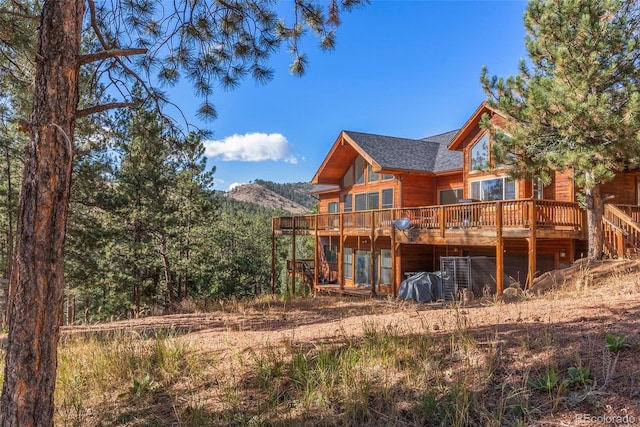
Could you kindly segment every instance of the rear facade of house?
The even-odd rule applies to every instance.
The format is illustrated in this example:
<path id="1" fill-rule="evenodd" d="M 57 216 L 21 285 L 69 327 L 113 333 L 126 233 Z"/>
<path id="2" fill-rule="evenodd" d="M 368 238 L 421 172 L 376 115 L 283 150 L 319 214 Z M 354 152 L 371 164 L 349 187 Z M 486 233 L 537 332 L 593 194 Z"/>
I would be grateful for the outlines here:
<path id="1" fill-rule="evenodd" d="M 311 235 L 315 240 L 313 260 L 289 260 L 288 269 L 292 278 L 302 277 L 313 290 L 364 291 L 374 294 L 396 294 L 402 281 L 415 273 L 440 271 L 446 275 L 456 269 L 473 293 L 498 292 L 515 282 L 527 287 L 538 274 L 569 266 L 587 253 L 585 212 L 578 203 L 571 172 L 556 173 L 549 185 L 544 185 L 538 180 L 511 180 L 503 167 L 492 160 L 490 135 L 480 127 L 480 120 L 486 113 L 498 127 L 504 122 L 503 116 L 483 103 L 460 129 L 417 140 L 347 131 L 341 132 L 313 178 L 319 203 L 317 215 L 273 218 L 273 235 L 291 235 L 294 247 L 296 236 Z M 628 171 L 617 175 L 613 181 L 603 186 L 602 191 L 608 201 L 603 223 L 606 254 L 613 257 L 627 256 L 637 250 L 640 236 L 639 215 L 640 172 Z"/>

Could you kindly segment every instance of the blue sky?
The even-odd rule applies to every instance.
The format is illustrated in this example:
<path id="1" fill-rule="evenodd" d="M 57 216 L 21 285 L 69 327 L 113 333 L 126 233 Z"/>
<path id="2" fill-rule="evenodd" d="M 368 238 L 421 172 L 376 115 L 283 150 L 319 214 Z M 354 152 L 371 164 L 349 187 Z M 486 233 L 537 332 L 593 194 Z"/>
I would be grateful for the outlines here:
<path id="1" fill-rule="evenodd" d="M 219 116 L 214 122 L 200 124 L 214 132 L 207 142 L 208 165 L 215 166 L 215 190 L 228 190 L 231 186 L 260 179 L 282 182 L 309 182 L 342 129 L 410 138 L 420 138 L 460 128 L 485 98 L 479 82 L 482 65 L 488 66 L 491 75 L 506 76 L 516 74 L 519 60 L 525 56 L 523 18 L 526 1 L 480 1 L 372 0 L 368 6 L 342 16 L 342 25 L 338 30 L 336 51 L 324 52 L 316 48 L 316 41 L 310 34 L 304 45 L 310 61 L 307 73 L 302 77 L 292 77 L 288 71 L 290 58 L 285 49 L 271 58 L 276 77 L 265 86 L 246 79 L 239 88 L 229 91 L 219 89 L 213 98 Z M 199 102 L 184 85 L 172 95 L 188 116 L 193 114 Z M 292 1 L 280 1 L 278 9 L 292 8 Z"/>

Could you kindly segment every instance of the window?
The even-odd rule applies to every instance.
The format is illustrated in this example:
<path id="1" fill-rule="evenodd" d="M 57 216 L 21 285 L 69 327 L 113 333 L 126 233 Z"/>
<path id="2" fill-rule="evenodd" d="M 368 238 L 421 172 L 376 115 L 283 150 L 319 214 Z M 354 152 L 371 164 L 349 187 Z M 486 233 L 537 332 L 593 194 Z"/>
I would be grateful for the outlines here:
<path id="1" fill-rule="evenodd" d="M 375 209 L 379 209 L 379 193 L 377 192 L 367 193 L 367 209 L 371 210 Z"/>
<path id="2" fill-rule="evenodd" d="M 381 204 L 382 209 L 388 209 L 393 208 L 393 189 L 391 188 L 389 189 L 383 189 L 382 192 L 382 206 Z"/>
<path id="3" fill-rule="evenodd" d="M 354 171 L 353 164 L 352 164 L 347 171 L 343 178 L 343 187 L 350 187 L 354 185 Z"/>
<path id="4" fill-rule="evenodd" d="M 353 201 L 353 197 L 352 194 L 345 194 L 344 196 L 343 203 L 344 201 L 343 211 L 346 212 L 351 212 L 353 209 L 353 204 L 352 206 Z"/>
<path id="5" fill-rule="evenodd" d="M 371 164 L 368 164 L 368 182 L 375 182 L 379 180 L 379 174 L 373 172 L 373 169 Z"/>
<path id="6" fill-rule="evenodd" d="M 485 169 L 489 167 L 489 139 L 487 134 L 485 133 L 473 146 L 470 151 L 470 168 L 472 171 L 477 170 L 481 170 Z"/>
<path id="7" fill-rule="evenodd" d="M 355 195 L 355 211 L 361 211 L 368 210 L 379 209 L 380 206 L 379 201 L 380 196 L 378 192 L 372 192 L 370 193 L 359 193 Z"/>
<path id="8" fill-rule="evenodd" d="M 370 272 L 371 264 L 370 266 L 371 255 L 370 251 L 356 250 L 355 255 L 355 276 L 354 280 L 355 284 L 366 285 L 371 283 L 370 278 Z"/>
<path id="9" fill-rule="evenodd" d="M 542 178 L 537 177 L 533 179 L 532 184 L 533 188 L 532 189 L 532 196 L 534 199 L 538 199 L 540 200 L 544 199 L 544 185 L 541 179 Z"/>
<path id="10" fill-rule="evenodd" d="M 336 263 L 337 261 L 337 247 L 335 244 L 331 244 L 331 241 L 330 243 L 323 246 L 324 250 L 325 258 L 328 263 Z"/>
<path id="11" fill-rule="evenodd" d="M 338 211 L 338 207 L 339 203 L 337 202 L 329 202 L 328 205 L 328 213 L 337 213 Z"/>
<path id="12" fill-rule="evenodd" d="M 355 160 L 354 164 L 355 180 L 355 184 L 364 184 L 365 180 L 364 176 L 365 172 L 365 166 L 366 166 L 364 158 L 360 156 L 358 156 Z"/>
<path id="13" fill-rule="evenodd" d="M 394 175 L 392 174 L 382 174 L 382 180 L 387 180 L 394 179 Z"/>
<path id="14" fill-rule="evenodd" d="M 483 201 L 504 200 L 510 200 L 515 199 L 515 182 L 508 178 L 498 178 L 492 179 L 471 182 L 471 198 Z"/>
<path id="15" fill-rule="evenodd" d="M 344 277 L 349 279 L 353 278 L 353 249 L 351 248 L 344 248 L 343 265 L 343 269 Z"/>
<path id="16" fill-rule="evenodd" d="M 439 204 L 443 205 L 450 204 L 456 204 L 459 200 L 463 198 L 463 188 L 454 188 L 452 189 L 445 189 L 439 191 Z"/>
<path id="17" fill-rule="evenodd" d="M 380 249 L 380 276 L 377 284 L 392 284 L 392 264 L 391 249 Z"/>
<path id="18" fill-rule="evenodd" d="M 365 193 L 355 194 L 355 211 L 360 211 L 367 210 L 367 194 Z"/>

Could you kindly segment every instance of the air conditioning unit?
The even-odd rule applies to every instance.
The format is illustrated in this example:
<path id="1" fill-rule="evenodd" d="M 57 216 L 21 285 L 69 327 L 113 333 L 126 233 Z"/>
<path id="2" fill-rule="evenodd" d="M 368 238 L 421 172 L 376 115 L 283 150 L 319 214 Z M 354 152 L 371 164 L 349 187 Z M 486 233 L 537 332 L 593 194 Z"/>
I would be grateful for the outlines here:
<path id="1" fill-rule="evenodd" d="M 458 300 L 458 292 L 465 288 L 471 290 L 471 257 L 440 257 L 440 265 L 442 284 L 442 295 L 445 300 Z"/>

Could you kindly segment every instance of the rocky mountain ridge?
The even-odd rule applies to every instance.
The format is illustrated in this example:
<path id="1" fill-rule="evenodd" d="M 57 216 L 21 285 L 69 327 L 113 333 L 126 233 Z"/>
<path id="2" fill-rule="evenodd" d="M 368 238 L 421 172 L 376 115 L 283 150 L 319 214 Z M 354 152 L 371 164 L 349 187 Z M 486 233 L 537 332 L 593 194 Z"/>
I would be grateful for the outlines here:
<path id="1" fill-rule="evenodd" d="M 270 209 L 281 209 L 296 214 L 305 214 L 310 212 L 310 209 L 279 194 L 256 183 L 250 183 L 237 186 L 225 193 L 225 196 L 236 200 L 255 204 Z"/>

